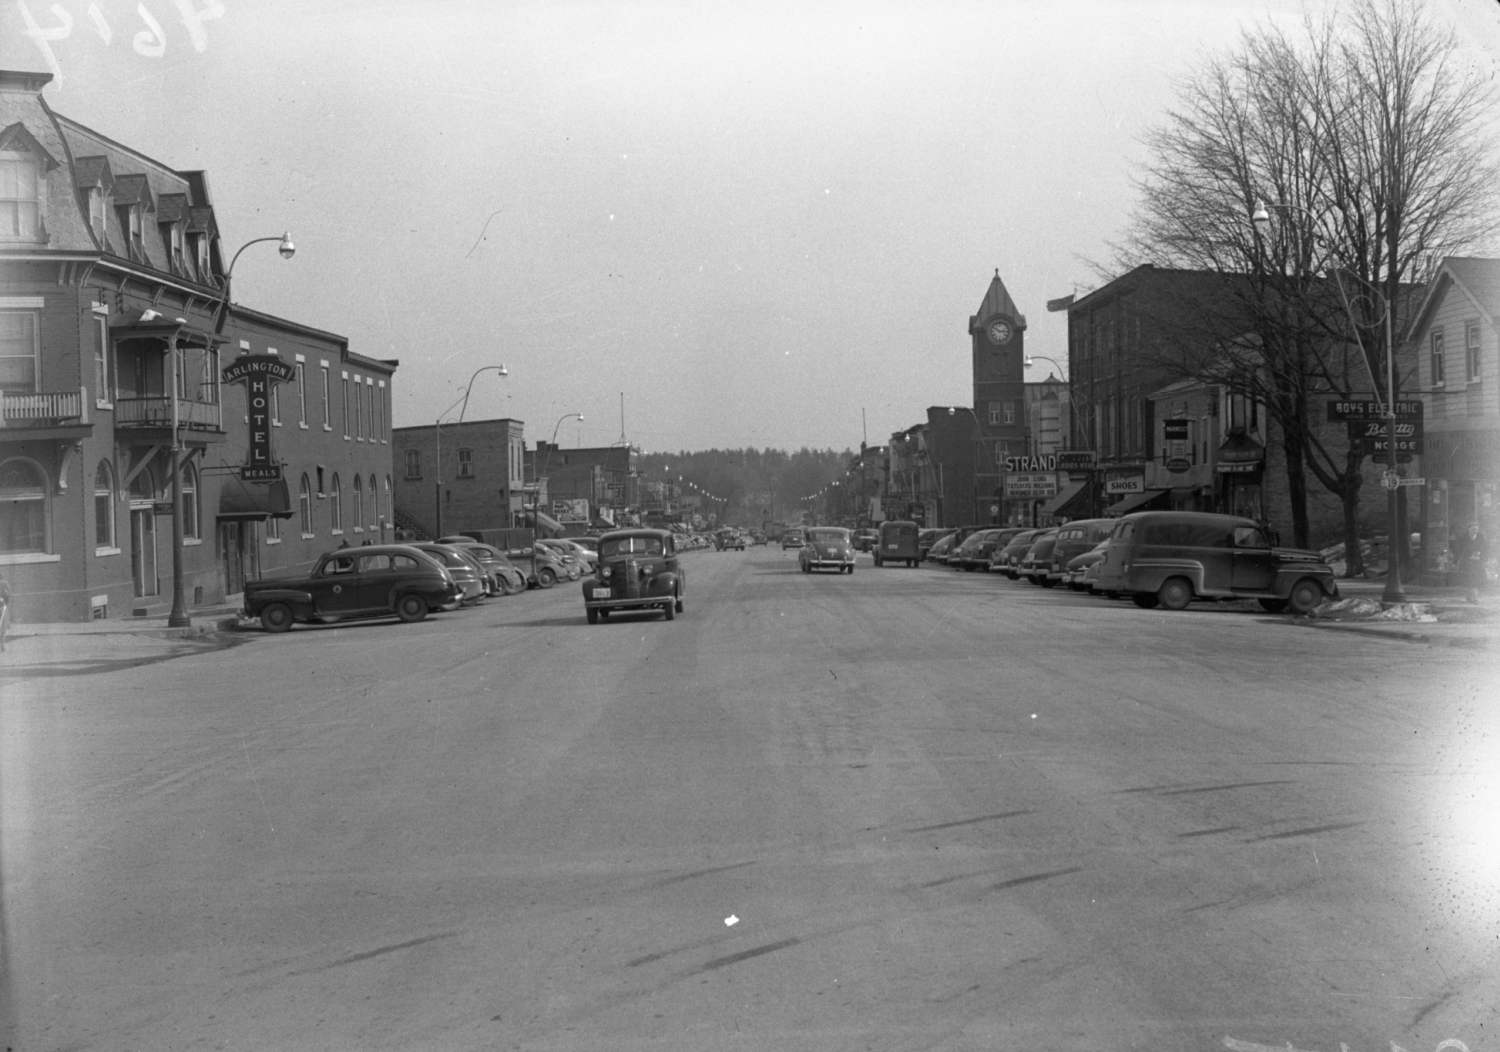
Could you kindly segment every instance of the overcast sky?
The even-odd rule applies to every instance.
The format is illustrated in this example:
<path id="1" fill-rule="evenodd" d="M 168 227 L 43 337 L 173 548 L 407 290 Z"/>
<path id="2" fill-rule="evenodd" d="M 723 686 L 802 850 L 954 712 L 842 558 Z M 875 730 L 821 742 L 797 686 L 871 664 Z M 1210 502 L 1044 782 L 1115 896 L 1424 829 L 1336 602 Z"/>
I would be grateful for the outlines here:
<path id="1" fill-rule="evenodd" d="M 557 433 L 562 445 L 607 445 L 621 437 L 651 452 L 714 448 L 858 448 L 922 420 L 927 406 L 970 402 L 968 323 L 997 268 L 1028 323 L 1027 350 L 1065 361 L 1066 315 L 1046 312 L 1045 301 L 1093 286 L 1130 210 L 1142 134 L 1173 101 L 1175 81 L 1259 20 L 1297 21 L 1301 0 L 988 0 L 984 2 L 503 2 L 499 0 L 0 0 L 0 66 L 60 74 L 45 96 L 55 110 L 179 170 L 206 170 L 227 255 L 251 238 L 291 231 L 299 252 L 284 263 L 270 244 L 249 249 L 234 270 L 236 302 L 347 336 L 356 353 L 397 360 L 395 424 L 429 424 L 460 400 L 475 369 L 504 363 L 510 376 L 479 375 L 465 417 L 523 419 L 529 441 L 549 437 L 563 413 L 584 413 Z M 1500 7 L 1494 0 L 1426 0 L 1477 45 L 1471 59 L 1495 70 Z M 26 35 L 26 12 L 54 38 L 44 46 Z M 190 28 L 182 11 L 221 11 Z"/>

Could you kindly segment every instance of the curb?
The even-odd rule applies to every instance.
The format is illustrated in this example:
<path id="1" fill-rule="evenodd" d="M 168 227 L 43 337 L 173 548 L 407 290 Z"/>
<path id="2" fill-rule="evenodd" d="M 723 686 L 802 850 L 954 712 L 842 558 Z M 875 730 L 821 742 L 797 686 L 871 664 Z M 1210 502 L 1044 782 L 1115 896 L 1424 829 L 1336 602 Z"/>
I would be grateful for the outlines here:
<path id="1" fill-rule="evenodd" d="M 1394 639 L 1403 642 L 1479 650 L 1491 649 L 1495 645 L 1493 640 L 1475 636 L 1449 636 L 1413 629 L 1392 628 L 1370 624 L 1311 620 L 1304 622 L 1309 627 L 1326 630 L 1341 631 L 1374 637 Z"/>

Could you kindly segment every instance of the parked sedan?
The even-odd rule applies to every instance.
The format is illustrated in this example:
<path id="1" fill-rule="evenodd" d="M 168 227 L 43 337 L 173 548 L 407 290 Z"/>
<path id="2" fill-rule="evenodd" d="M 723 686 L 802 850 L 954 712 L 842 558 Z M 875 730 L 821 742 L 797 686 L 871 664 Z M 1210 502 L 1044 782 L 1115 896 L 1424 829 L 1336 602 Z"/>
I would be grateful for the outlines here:
<path id="1" fill-rule="evenodd" d="M 1097 578 L 1097 568 L 1104 558 L 1109 542 L 1107 537 L 1088 551 L 1075 556 L 1068 561 L 1064 569 L 1064 581 L 1072 590 L 1092 591 L 1092 581 Z"/>
<path id="2" fill-rule="evenodd" d="M 799 553 L 799 563 L 802 573 L 810 573 L 815 570 L 830 569 L 849 574 L 854 573 L 854 554 L 849 529 L 837 527 L 811 527 L 806 532 L 806 543 Z"/>
<path id="3" fill-rule="evenodd" d="M 917 541 L 918 563 L 929 556 L 931 547 L 940 539 L 953 531 L 940 528 L 923 528 L 918 531 Z"/>
<path id="4" fill-rule="evenodd" d="M 1011 535 L 1017 531 L 998 528 L 979 530 L 964 538 L 948 559 L 948 564 L 954 568 L 972 572 L 978 570 L 988 571 L 994 551 Z"/>
<path id="5" fill-rule="evenodd" d="M 490 576 L 495 588 L 492 594 L 507 595 L 525 591 L 527 586 L 525 574 L 517 567 L 498 549 L 493 546 L 464 537 L 455 536 L 442 539 L 439 543 L 452 544 L 474 557 Z"/>
<path id="6" fill-rule="evenodd" d="M 1045 529 L 1037 533 L 1018 566 L 1018 576 L 1042 587 L 1050 587 L 1056 582 L 1049 576 L 1051 569 L 1051 555 L 1056 542 L 1057 529 Z"/>
<path id="7" fill-rule="evenodd" d="M 959 538 L 956 532 L 949 532 L 935 541 L 926 553 L 926 559 L 943 564 L 948 562 Z"/>
<path id="8" fill-rule="evenodd" d="M 1027 529 L 1016 534 L 994 555 L 991 565 L 991 571 L 1001 573 L 1012 579 L 1018 579 L 1020 564 L 1036 535 L 1042 531 L 1035 529 Z"/>
<path id="9" fill-rule="evenodd" d="M 510 549 L 505 554 L 510 560 L 526 572 L 528 586 L 547 589 L 561 580 L 579 580 L 581 573 L 576 563 L 566 564 L 557 551 L 540 544 L 534 544 Z"/>
<path id="10" fill-rule="evenodd" d="M 593 572 L 597 561 L 597 554 L 570 538 L 545 538 L 537 541 L 559 552 L 565 563 L 572 561 L 577 565 L 581 576 Z"/>
<path id="11" fill-rule="evenodd" d="M 245 583 L 243 595 L 243 616 L 258 619 L 268 632 L 286 632 L 296 622 L 323 622 L 394 615 L 407 623 L 423 620 L 430 610 L 455 608 L 462 600 L 462 589 L 443 565 L 419 549 L 404 545 L 369 545 L 324 553 L 309 574 L 288 574 Z"/>
<path id="12" fill-rule="evenodd" d="M 412 546 L 430 555 L 445 567 L 463 591 L 463 603 L 473 603 L 491 594 L 486 582 L 487 573 L 476 559 L 457 546 L 435 542 L 416 542 Z"/>

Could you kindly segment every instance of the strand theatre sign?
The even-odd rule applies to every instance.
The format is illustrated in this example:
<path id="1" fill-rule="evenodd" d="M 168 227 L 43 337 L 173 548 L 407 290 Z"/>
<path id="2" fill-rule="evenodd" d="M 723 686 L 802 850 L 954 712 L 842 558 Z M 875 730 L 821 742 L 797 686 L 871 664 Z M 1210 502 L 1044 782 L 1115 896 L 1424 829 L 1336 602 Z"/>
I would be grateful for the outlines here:
<path id="1" fill-rule="evenodd" d="M 246 462 L 239 473 L 243 481 L 263 482 L 279 481 L 282 476 L 281 464 L 273 459 L 271 445 L 271 384 L 292 382 L 296 376 L 296 368 L 273 355 L 258 354 L 242 356 L 223 369 L 221 375 L 224 383 L 244 383 L 246 388 L 249 435 Z"/>

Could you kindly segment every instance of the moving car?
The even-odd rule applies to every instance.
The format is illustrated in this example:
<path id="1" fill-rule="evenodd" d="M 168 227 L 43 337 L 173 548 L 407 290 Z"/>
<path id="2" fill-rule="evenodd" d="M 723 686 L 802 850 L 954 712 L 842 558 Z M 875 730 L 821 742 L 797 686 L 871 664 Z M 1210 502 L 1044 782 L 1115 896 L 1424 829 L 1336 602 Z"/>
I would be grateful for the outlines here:
<path id="1" fill-rule="evenodd" d="M 920 529 L 913 520 L 886 520 L 880 524 L 873 553 L 875 567 L 882 567 L 887 563 L 904 562 L 909 567 L 915 566 L 921 561 L 922 555 L 918 544 Z"/>
<path id="2" fill-rule="evenodd" d="M 666 530 L 642 528 L 611 531 L 600 537 L 599 562 L 593 575 L 582 580 L 582 591 L 588 624 L 594 624 L 616 611 L 660 609 L 667 621 L 684 610 L 685 572 L 680 566 L 674 533 Z"/>
<path id="3" fill-rule="evenodd" d="M 243 613 L 246 618 L 258 618 L 268 632 L 287 632 L 295 622 L 323 622 L 394 615 L 404 622 L 422 621 L 432 609 L 456 608 L 462 600 L 463 590 L 443 565 L 419 549 L 404 545 L 369 545 L 339 549 L 322 555 L 310 573 L 272 577 L 245 583 L 243 595 Z"/>
<path id="4" fill-rule="evenodd" d="M 1129 595 L 1139 607 L 1181 610 L 1194 600 L 1256 599 L 1265 610 L 1304 614 L 1338 593 L 1333 570 L 1316 552 L 1276 546 L 1264 528 L 1250 518 L 1202 512 L 1166 511 L 1127 514 L 1118 520 L 1110 536 L 1095 590 Z"/>
<path id="5" fill-rule="evenodd" d="M 853 574 L 854 570 L 854 553 L 849 529 L 839 527 L 811 527 L 806 532 L 806 544 L 799 552 L 799 565 L 803 573 L 824 569 L 834 569 L 841 573 Z"/>
<path id="6" fill-rule="evenodd" d="M 870 529 L 861 529 L 854 533 L 851 542 L 856 551 L 872 551 L 878 539 L 878 531 Z"/>
<path id="7" fill-rule="evenodd" d="M 802 528 L 788 528 L 782 535 L 781 542 L 781 546 L 783 550 L 802 547 L 805 543 L 805 538 Z"/>

